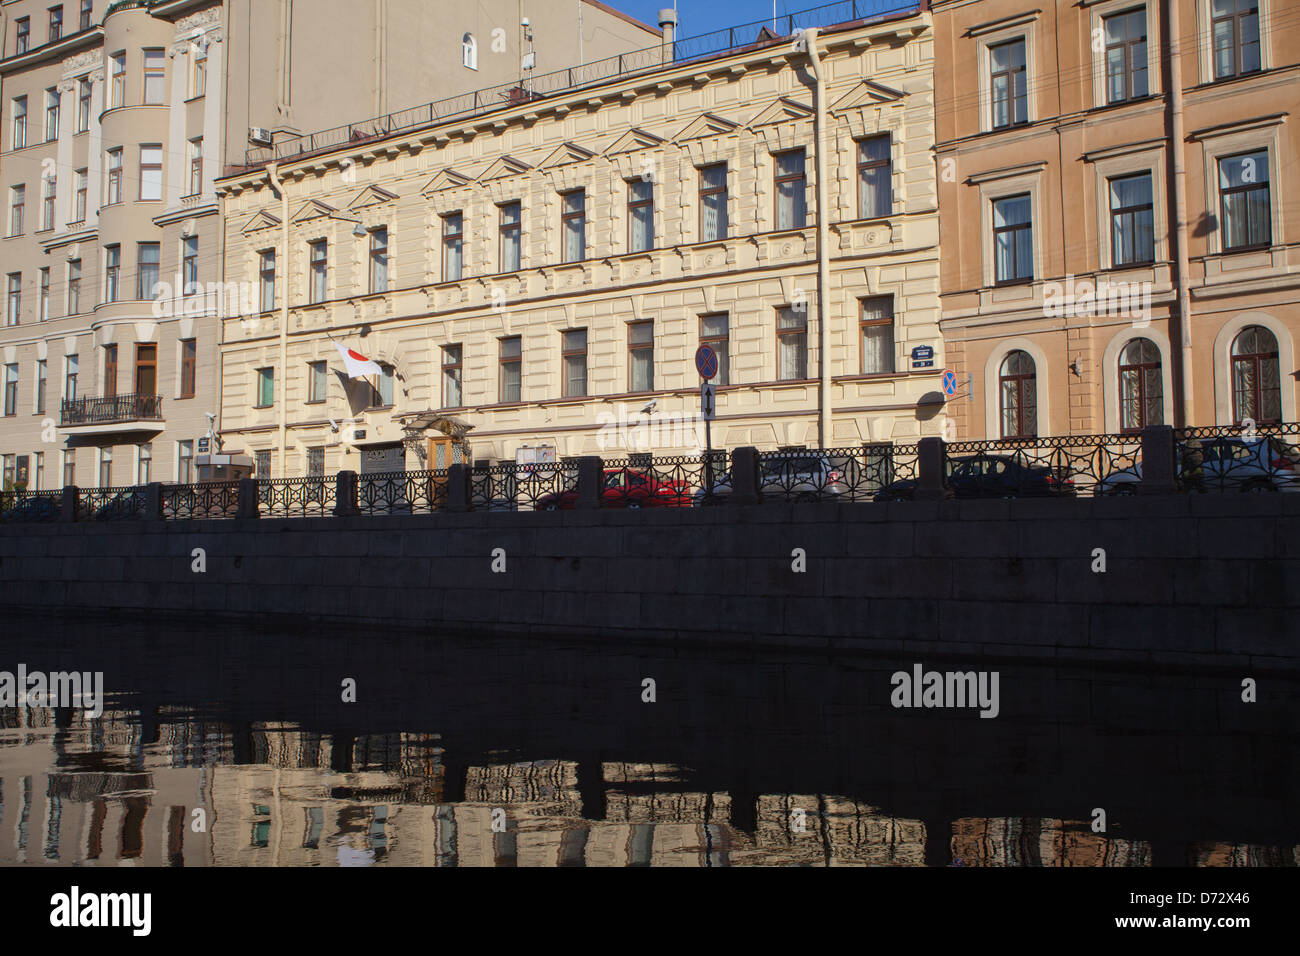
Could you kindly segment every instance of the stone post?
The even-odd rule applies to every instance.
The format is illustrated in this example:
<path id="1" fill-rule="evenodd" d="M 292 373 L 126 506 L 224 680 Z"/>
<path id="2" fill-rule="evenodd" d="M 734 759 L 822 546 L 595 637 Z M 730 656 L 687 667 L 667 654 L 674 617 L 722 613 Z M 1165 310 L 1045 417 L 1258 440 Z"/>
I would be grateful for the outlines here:
<path id="1" fill-rule="evenodd" d="M 359 480 L 356 472 L 347 470 L 336 473 L 336 505 L 332 514 L 341 517 L 346 517 L 360 514 L 359 503 Z"/>
<path id="2" fill-rule="evenodd" d="M 742 446 L 731 450 L 731 493 L 728 497 L 731 504 L 755 504 L 759 502 L 758 485 L 758 450 L 752 446 Z"/>
<path id="3" fill-rule="evenodd" d="M 1141 437 L 1141 479 L 1138 485 L 1138 493 L 1142 495 L 1164 495 L 1176 493 L 1180 465 L 1174 440 L 1172 427 L 1167 425 L 1152 425 L 1144 428 Z M 1189 479 L 1195 480 L 1201 477 L 1195 470 L 1204 464 L 1195 460 L 1195 452 L 1189 450 L 1188 461 Z"/>
<path id="4" fill-rule="evenodd" d="M 944 497 L 946 493 L 945 484 L 946 444 L 942 438 L 930 436 L 921 438 L 918 443 L 918 478 L 914 496 L 916 500 L 938 500 Z"/>
<path id="5" fill-rule="evenodd" d="M 600 508 L 603 489 L 603 458 L 596 456 L 582 456 L 577 460 L 578 470 L 577 495 L 576 508 L 586 510 Z"/>
<path id="6" fill-rule="evenodd" d="M 239 482 L 239 500 L 237 518 L 255 519 L 260 518 L 258 480 L 249 478 L 241 478 Z"/>

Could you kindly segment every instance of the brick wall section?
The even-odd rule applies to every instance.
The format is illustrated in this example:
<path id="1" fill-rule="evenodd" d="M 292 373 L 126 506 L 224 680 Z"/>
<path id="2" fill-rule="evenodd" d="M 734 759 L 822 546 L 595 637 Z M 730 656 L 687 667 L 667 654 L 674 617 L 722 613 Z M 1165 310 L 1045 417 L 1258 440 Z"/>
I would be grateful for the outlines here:
<path id="1" fill-rule="evenodd" d="M 906 653 L 918 661 L 940 654 L 1265 669 L 1300 665 L 1300 495 L 1225 494 L 1111 499 L 905 502 L 884 504 L 771 504 L 687 510 L 437 514 L 422 516 L 0 526 L 0 606 L 233 614 L 257 622 L 268 615 L 456 631 L 765 644 Z M 191 572 L 191 549 L 206 548 L 207 573 Z M 491 573 L 492 549 L 506 549 L 507 573 Z M 1091 573 L 1092 551 L 1106 549 L 1107 573 Z M 807 552 L 807 572 L 791 572 L 791 550 Z"/>

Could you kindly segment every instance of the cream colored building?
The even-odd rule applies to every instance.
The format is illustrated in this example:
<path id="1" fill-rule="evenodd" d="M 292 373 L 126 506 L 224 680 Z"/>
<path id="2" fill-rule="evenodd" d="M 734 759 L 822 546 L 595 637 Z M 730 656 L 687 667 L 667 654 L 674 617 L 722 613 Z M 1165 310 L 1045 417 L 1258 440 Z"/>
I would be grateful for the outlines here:
<path id="1" fill-rule="evenodd" d="M 723 359 L 712 438 L 715 447 L 846 446 L 911 440 L 942 431 L 934 399 L 944 361 L 938 323 L 938 229 L 933 142 L 933 47 L 928 13 L 828 28 L 816 38 L 819 83 L 802 36 L 764 42 L 567 91 L 467 119 L 228 176 L 220 184 L 227 225 L 226 282 L 265 284 L 264 312 L 224 320 L 221 426 L 227 448 L 258 456 L 263 476 L 441 466 L 426 440 L 468 426 L 474 461 L 509 461 L 545 445 L 557 455 L 699 452 L 699 378 L 692 360 L 700 343 L 716 345 Z M 380 364 L 379 376 L 347 380 L 337 344 Z M 825 278 L 819 283 L 818 220 L 824 225 Z"/>
<path id="2" fill-rule="evenodd" d="M 522 49 L 535 48 L 535 73 L 658 45 L 660 32 L 591 0 L 581 0 L 582 16 L 558 0 L 484 3 L 463 14 L 414 0 L 381 0 L 366 5 L 333 0 L 124 0 L 0 0 L 0 300 L 5 316 L 0 328 L 0 451 L 5 487 L 120 486 L 155 481 L 194 481 L 203 439 L 219 412 L 219 313 L 255 307 L 255 288 L 221 287 L 224 231 L 213 183 L 227 165 L 244 163 L 254 125 L 277 145 L 297 134 L 492 86 L 520 82 Z M 521 12 L 531 18 L 531 45 L 519 25 Z"/>

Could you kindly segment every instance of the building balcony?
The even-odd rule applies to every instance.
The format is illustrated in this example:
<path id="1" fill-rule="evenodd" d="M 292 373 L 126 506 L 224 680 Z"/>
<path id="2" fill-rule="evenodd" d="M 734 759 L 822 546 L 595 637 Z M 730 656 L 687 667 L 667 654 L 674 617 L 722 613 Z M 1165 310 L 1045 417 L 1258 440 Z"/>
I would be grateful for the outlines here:
<path id="1" fill-rule="evenodd" d="M 68 434 L 96 434 L 135 431 L 161 431 L 165 423 L 162 407 L 162 396 L 147 394 L 120 394 L 110 396 L 92 397 L 64 400 L 61 405 L 60 426 Z"/>

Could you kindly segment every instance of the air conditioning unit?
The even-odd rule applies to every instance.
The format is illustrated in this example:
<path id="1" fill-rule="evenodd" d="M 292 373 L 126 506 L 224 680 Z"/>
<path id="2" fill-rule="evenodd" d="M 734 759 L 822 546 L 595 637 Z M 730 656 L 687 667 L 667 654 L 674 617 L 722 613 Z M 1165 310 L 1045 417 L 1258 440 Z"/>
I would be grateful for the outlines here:
<path id="1" fill-rule="evenodd" d="M 272 134 L 269 129 L 258 127 L 253 127 L 249 129 L 248 140 L 255 145 L 268 147 L 272 145 Z"/>

